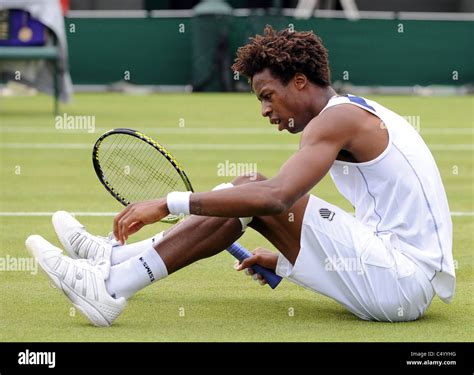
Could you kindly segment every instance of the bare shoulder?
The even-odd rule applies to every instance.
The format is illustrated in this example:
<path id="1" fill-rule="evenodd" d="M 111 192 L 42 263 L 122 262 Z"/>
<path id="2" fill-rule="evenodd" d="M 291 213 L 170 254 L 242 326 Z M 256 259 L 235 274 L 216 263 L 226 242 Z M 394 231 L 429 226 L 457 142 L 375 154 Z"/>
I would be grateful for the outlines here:
<path id="1" fill-rule="evenodd" d="M 312 119 L 305 128 L 302 134 L 301 141 L 301 145 L 316 142 L 323 141 L 337 142 L 343 148 L 349 143 L 350 139 L 356 135 L 360 131 L 361 127 L 367 120 L 367 115 L 371 117 L 374 116 L 362 109 L 350 104 L 339 104 L 325 110 L 317 116 Z"/>

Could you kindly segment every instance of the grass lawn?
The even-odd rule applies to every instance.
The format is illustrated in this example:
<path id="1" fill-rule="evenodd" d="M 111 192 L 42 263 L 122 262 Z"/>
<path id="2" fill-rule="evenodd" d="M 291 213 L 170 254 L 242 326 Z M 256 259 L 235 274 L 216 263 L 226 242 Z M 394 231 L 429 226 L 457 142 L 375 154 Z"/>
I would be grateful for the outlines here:
<path id="1" fill-rule="evenodd" d="M 362 321 L 330 299 L 285 281 L 274 291 L 267 287 L 261 287 L 233 269 L 233 258 L 225 252 L 212 258 L 200 261 L 141 291 L 129 301 L 129 306 L 110 329 L 94 329 L 61 293 L 51 287 L 45 274 L 26 271 L 0 271 L 0 341 L 412 341 L 473 341 L 473 291 L 473 149 L 474 97 L 436 97 L 376 96 L 370 97 L 402 115 L 417 117 L 422 135 L 436 158 L 447 191 L 454 224 L 454 256 L 457 267 L 457 290 L 453 303 L 447 306 L 436 297 L 424 317 L 416 322 L 391 324 Z M 251 94 L 160 94 L 145 96 L 128 96 L 104 94 L 75 94 L 74 103 L 62 106 L 61 110 L 69 115 L 95 116 L 95 131 L 56 129 L 50 97 L 0 98 L 0 213 L 0 259 L 30 257 L 23 243 L 28 235 L 38 233 L 59 246 L 47 213 L 62 209 L 74 212 L 116 212 L 122 208 L 103 188 L 95 177 L 91 161 L 92 145 L 100 133 L 111 128 L 128 127 L 143 131 L 168 146 L 185 168 L 196 190 L 207 190 L 234 177 L 218 175 L 219 163 L 256 163 L 259 172 L 271 177 L 298 146 L 299 136 L 279 132 L 260 116 L 260 104 Z M 312 192 L 349 211 L 352 207 L 336 190 L 327 176 Z M 111 230 L 112 216 L 79 216 L 90 232 L 105 235 Z M 248 248 L 271 246 L 258 234 L 249 229 L 240 242 Z M 166 228 L 166 223 L 144 229 L 135 236 L 138 241 Z M 5 213 L 46 213 L 41 216 L 12 216 Z"/>

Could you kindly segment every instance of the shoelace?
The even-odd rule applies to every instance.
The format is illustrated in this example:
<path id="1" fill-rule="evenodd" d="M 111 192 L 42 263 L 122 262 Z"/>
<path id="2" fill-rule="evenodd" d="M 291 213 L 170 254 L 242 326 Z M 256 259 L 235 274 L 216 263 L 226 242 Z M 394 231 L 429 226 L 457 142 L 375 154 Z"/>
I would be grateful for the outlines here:
<path id="1" fill-rule="evenodd" d="M 109 233 L 106 237 L 100 236 L 96 236 L 98 237 L 101 239 L 102 239 L 112 245 L 112 247 L 114 247 L 120 245 L 118 241 L 116 240 L 113 232 L 109 232 Z"/>
<path id="2" fill-rule="evenodd" d="M 98 236 L 100 235 L 94 236 L 106 242 L 112 246 L 112 247 L 119 246 L 120 244 L 115 238 L 113 232 L 108 232 L 110 233 L 106 236 Z"/>

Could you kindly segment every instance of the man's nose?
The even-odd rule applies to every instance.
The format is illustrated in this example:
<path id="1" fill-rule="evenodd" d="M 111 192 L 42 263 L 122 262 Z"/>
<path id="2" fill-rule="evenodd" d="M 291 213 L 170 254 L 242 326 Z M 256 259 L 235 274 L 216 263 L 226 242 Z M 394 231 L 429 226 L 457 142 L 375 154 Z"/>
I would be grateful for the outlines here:
<path id="1" fill-rule="evenodd" d="M 263 117 L 267 117 L 271 114 L 271 110 L 272 111 L 270 106 L 262 103 L 262 110 L 261 112 Z"/>

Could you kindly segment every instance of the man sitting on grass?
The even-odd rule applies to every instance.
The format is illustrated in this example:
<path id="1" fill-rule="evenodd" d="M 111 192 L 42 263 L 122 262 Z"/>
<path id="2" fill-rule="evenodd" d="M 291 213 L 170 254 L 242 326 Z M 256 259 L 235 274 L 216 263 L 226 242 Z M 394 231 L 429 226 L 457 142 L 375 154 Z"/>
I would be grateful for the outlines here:
<path id="1" fill-rule="evenodd" d="M 115 240 L 106 240 L 88 233 L 78 221 L 63 211 L 54 214 L 53 223 L 60 240 L 71 257 L 64 256 L 61 251 L 39 236 L 29 236 L 26 245 L 52 280 L 94 325 L 109 326 L 125 308 L 127 299 L 141 289 L 198 260 L 215 255 L 237 240 L 248 225 L 266 237 L 280 252 L 259 249 L 239 266 L 239 271 L 257 263 L 296 283 L 332 298 L 362 319 L 393 322 L 415 320 L 422 316 L 436 293 L 446 303 L 452 299 L 456 287 L 452 253 L 452 225 L 447 199 L 437 166 L 426 144 L 406 120 L 376 102 L 352 95 L 338 96 L 331 86 L 326 50 L 318 37 L 311 32 L 276 31 L 267 26 L 263 35 L 258 35 L 238 50 L 233 70 L 249 78 L 254 92 L 261 104 L 262 114 L 281 131 L 286 130 L 292 134 L 301 133 L 299 150 L 285 162 L 277 175 L 269 179 L 259 175 L 238 177 L 231 183 L 209 192 L 174 192 L 165 197 L 130 205 L 116 216 L 114 222 Z M 134 244 L 126 245 L 128 237 L 145 225 L 157 222 L 170 213 L 192 215 L 165 233 Z M 355 207 L 355 217 L 330 203 L 308 193 L 329 172 L 339 192 Z M 73 260 L 84 257 L 90 261 Z"/>

